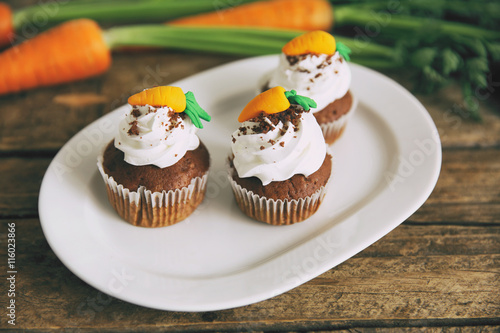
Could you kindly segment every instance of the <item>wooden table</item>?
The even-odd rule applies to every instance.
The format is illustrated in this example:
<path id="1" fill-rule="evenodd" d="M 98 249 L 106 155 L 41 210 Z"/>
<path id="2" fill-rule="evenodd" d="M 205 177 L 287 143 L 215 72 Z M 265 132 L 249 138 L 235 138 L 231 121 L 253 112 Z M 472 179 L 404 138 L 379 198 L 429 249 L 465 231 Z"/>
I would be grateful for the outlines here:
<path id="1" fill-rule="evenodd" d="M 2 283 L 0 303 L 1 328 L 12 328 L 6 321 L 7 292 L 6 273 L 8 224 L 14 222 L 16 226 L 17 279 L 16 284 L 16 328 L 42 332 L 62 331 L 66 332 L 183 331 L 298 331 L 311 330 L 326 331 L 340 329 L 366 332 L 375 329 L 395 328 L 399 331 L 438 331 L 491 332 L 500 330 L 500 123 L 498 95 L 499 83 L 494 81 L 494 94 L 486 98 L 480 104 L 484 122 L 480 124 L 454 115 L 451 110 L 460 108 L 460 91 L 454 85 L 429 96 L 416 95 L 428 109 L 439 130 L 443 146 L 443 166 L 436 188 L 425 204 L 407 220 L 386 236 L 357 255 L 300 287 L 263 302 L 234 309 L 201 313 L 185 313 L 153 310 L 128 303 L 108 296 L 84 283 L 64 266 L 49 247 L 40 227 L 37 202 L 41 180 L 52 158 L 65 142 L 86 125 L 122 104 L 131 93 L 155 84 L 166 84 L 237 58 L 229 56 L 168 52 L 151 52 L 142 54 L 115 54 L 112 69 L 100 77 L 65 85 L 0 97 L 0 200 Z M 389 74 L 407 86 L 406 73 Z"/>

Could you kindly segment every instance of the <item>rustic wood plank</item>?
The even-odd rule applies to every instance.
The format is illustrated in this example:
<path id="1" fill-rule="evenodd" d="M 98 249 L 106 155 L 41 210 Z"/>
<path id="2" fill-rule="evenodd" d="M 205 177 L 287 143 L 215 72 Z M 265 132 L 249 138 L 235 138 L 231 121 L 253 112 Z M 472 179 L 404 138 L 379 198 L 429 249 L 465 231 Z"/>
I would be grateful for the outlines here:
<path id="1" fill-rule="evenodd" d="M 485 204 L 481 203 L 464 203 L 460 204 L 452 203 L 441 203 L 437 202 L 433 203 L 427 202 L 420 208 L 409 218 L 407 223 L 447 224 L 460 225 L 474 224 L 475 225 L 500 225 L 500 202 L 490 202 Z M 434 196 L 438 194 L 433 194 Z"/>
<path id="2" fill-rule="evenodd" d="M 54 103 L 53 99 L 62 94 L 85 92 L 99 93 L 100 87 L 100 78 L 95 78 L 62 86 L 47 88 L 42 88 L 12 95 L 0 96 L 0 151 L 19 151 L 50 150 L 55 151 L 83 127 L 102 115 L 102 105 L 93 105 L 82 108 L 78 107 L 71 107 Z"/>
<path id="3" fill-rule="evenodd" d="M 29 159 L 19 158 L 0 158 L 0 172 L 3 176 L 0 179 L 0 187 L 2 190 L 0 193 L 0 217 L 7 217 L 38 216 L 38 196 L 43 176 L 50 162 L 50 159 L 44 158 Z"/>
<path id="4" fill-rule="evenodd" d="M 499 247 L 500 227 L 412 226 L 402 225 L 361 253 L 298 288 L 266 301 L 239 308 L 213 312 L 195 313 L 166 312 L 144 308 L 109 297 L 84 283 L 63 266 L 51 250 L 42 233 L 38 219 L 22 220 L 2 220 L 1 225 L 2 240 L 6 238 L 7 223 L 15 221 L 16 225 L 17 258 L 19 267 L 16 300 L 19 306 L 17 328 L 47 330 L 78 328 L 83 330 L 98 326 L 100 331 L 141 330 L 201 331 L 210 330 L 301 330 L 367 327 L 386 327 L 394 325 L 405 327 L 484 325 L 498 323 L 500 316 Z M 1 246 L 0 256 L 5 256 L 6 246 Z M 5 298 L 0 303 L 3 309 Z"/>
<path id="5" fill-rule="evenodd" d="M 438 321 L 432 320 L 412 321 L 413 326 L 408 326 L 407 322 L 403 320 L 393 320 L 389 321 L 380 321 L 375 323 L 374 321 L 364 322 L 329 323 L 328 321 L 322 322 L 313 321 L 307 331 L 313 331 L 319 333 L 325 333 L 334 331 L 340 333 L 363 333 L 404 332 L 455 333 L 498 333 L 500 326 L 489 324 L 481 324 L 481 321 L 475 320 L 468 321 L 461 325 L 459 324 L 449 325 L 443 320 Z M 40 329 L 28 330 L 32 333 L 50 333 L 54 332 L 75 333 L 89 332 L 110 333 L 126 333 L 139 332 L 133 328 L 122 328 L 118 329 L 102 328 L 87 329 L 53 328 L 49 330 L 38 330 Z M 273 326 L 267 324 L 251 325 L 240 325 L 238 329 L 234 329 L 234 324 L 230 325 L 223 329 L 221 322 L 217 326 L 217 332 L 276 332 Z M 282 329 L 289 333 L 305 332 L 303 323 L 291 321 Z M 215 329 L 206 329 L 203 327 L 196 329 L 190 327 L 181 329 L 182 332 L 191 332 L 195 333 L 204 332 L 213 332 Z M 176 331 L 163 328 L 152 327 L 147 329 L 147 332 L 155 332 Z M 354 323 L 359 326 L 354 326 L 350 323 Z M 472 326 L 471 323 L 477 323 Z"/>
<path id="6" fill-rule="evenodd" d="M 486 149 L 478 151 L 469 150 L 451 151 L 445 151 L 443 155 L 443 160 L 441 174 L 436 187 L 433 193 L 426 203 L 433 204 L 437 203 L 456 204 L 465 204 L 463 203 L 475 204 L 500 203 L 500 187 L 497 186 L 500 182 L 500 150 L 496 149 Z"/>
<path id="7" fill-rule="evenodd" d="M 439 179 L 433 192 L 424 205 L 410 217 L 408 221 L 438 223 L 451 223 L 455 224 L 472 223 L 496 224 L 500 223 L 500 178 L 500 149 L 482 149 L 480 150 L 456 150 L 444 151 L 441 173 Z"/>

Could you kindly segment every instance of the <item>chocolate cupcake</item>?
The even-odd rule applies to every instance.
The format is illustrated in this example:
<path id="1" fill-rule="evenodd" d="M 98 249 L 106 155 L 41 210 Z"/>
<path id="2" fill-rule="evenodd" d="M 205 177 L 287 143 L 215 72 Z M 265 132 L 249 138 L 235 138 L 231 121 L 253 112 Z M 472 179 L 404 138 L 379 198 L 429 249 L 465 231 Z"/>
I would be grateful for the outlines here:
<path id="1" fill-rule="evenodd" d="M 211 117 L 200 108 L 191 92 L 184 94 L 179 87 L 156 87 L 144 91 L 129 98 L 131 109 L 120 122 L 117 136 L 105 148 L 102 155 L 98 157 L 98 168 L 106 185 L 108 198 L 112 206 L 123 219 L 135 226 L 150 227 L 161 227 L 174 224 L 187 218 L 203 200 L 205 192 L 209 166 L 209 153 L 196 134 L 196 130 L 203 127 L 199 118 L 209 121 Z"/>
<path id="2" fill-rule="evenodd" d="M 331 157 L 326 151 L 326 145 L 318 124 L 309 107 L 317 106 L 314 101 L 306 97 L 297 95 L 295 91 L 286 91 L 281 87 L 275 87 L 264 92 L 253 99 L 244 109 L 238 119 L 242 124 L 232 135 L 232 152 L 229 162 L 230 179 L 237 204 L 243 212 L 254 219 L 274 225 L 287 225 L 305 220 L 315 213 L 322 202 L 331 173 L 332 167 Z"/>
<path id="3" fill-rule="evenodd" d="M 280 56 L 278 67 L 263 78 L 259 88 L 263 91 L 275 86 L 281 86 L 288 90 L 296 90 L 298 94 L 309 97 L 316 101 L 317 107 L 313 112 L 320 126 L 327 143 L 331 144 L 339 138 L 343 132 L 349 119 L 356 107 L 356 102 L 349 90 L 351 82 L 351 73 L 348 64 L 350 50 L 344 44 L 335 41 L 333 36 L 323 31 L 313 31 L 297 37 L 285 45 Z"/>

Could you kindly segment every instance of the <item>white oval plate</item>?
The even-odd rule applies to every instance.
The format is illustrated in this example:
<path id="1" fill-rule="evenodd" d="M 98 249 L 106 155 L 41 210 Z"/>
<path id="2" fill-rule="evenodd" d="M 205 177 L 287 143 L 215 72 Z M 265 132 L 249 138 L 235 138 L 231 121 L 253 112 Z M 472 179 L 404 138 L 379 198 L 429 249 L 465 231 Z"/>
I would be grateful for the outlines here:
<path id="1" fill-rule="evenodd" d="M 177 225 L 156 229 L 134 227 L 121 220 L 107 201 L 105 189 L 96 167 L 96 158 L 101 149 L 113 138 L 118 120 L 129 107 L 123 106 L 92 123 L 72 138 L 56 155 L 44 176 L 39 199 L 39 212 L 43 231 L 53 251 L 73 273 L 100 291 L 129 302 L 156 309 L 182 311 L 207 311 L 238 307 L 267 299 L 296 287 L 339 264 L 372 244 L 404 221 L 425 202 L 437 182 L 441 163 L 441 145 L 436 127 L 424 107 L 406 90 L 390 79 L 374 71 L 351 63 L 353 79 L 351 92 L 359 98 L 359 104 L 342 137 L 332 148 L 334 165 L 328 193 L 318 212 L 307 221 L 294 225 L 277 227 L 254 221 L 242 214 L 235 204 L 225 170 L 225 159 L 230 149 L 230 134 L 238 127 L 237 116 L 255 92 L 255 85 L 262 75 L 277 65 L 278 57 L 274 55 L 241 60 L 200 73 L 172 84 L 194 92 L 198 101 L 212 116 L 212 121 L 197 133 L 210 150 L 212 162 L 206 198 L 192 216 Z"/>

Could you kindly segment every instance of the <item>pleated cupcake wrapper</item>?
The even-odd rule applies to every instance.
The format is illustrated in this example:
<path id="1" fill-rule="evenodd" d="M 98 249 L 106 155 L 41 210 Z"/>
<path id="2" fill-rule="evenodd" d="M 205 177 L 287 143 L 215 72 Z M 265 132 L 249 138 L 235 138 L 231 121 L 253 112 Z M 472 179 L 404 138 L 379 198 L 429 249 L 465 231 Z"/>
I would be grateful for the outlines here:
<path id="1" fill-rule="evenodd" d="M 144 227 L 161 227 L 171 225 L 181 221 L 188 217 L 202 201 L 205 193 L 208 176 L 208 172 L 201 177 L 193 178 L 189 185 L 180 189 L 158 192 L 153 192 L 142 186 L 136 191 L 132 191 L 117 183 L 113 177 L 105 173 L 103 166 L 103 157 L 99 155 L 97 166 L 106 185 L 108 198 L 113 207 L 121 217 L 133 225 Z"/>
<path id="2" fill-rule="evenodd" d="M 325 140 L 327 144 L 331 144 L 335 142 L 343 133 L 348 122 L 352 116 L 357 106 L 357 98 L 352 94 L 352 103 L 351 107 L 348 112 L 332 122 L 320 124 Z"/>
<path id="3" fill-rule="evenodd" d="M 230 174 L 229 177 L 236 201 L 241 210 L 247 215 L 257 220 L 273 225 L 288 225 L 303 221 L 313 215 L 318 209 L 326 193 L 326 187 L 324 186 L 310 196 L 298 199 L 286 200 L 277 200 L 258 195 L 244 188 L 235 181 Z"/>

